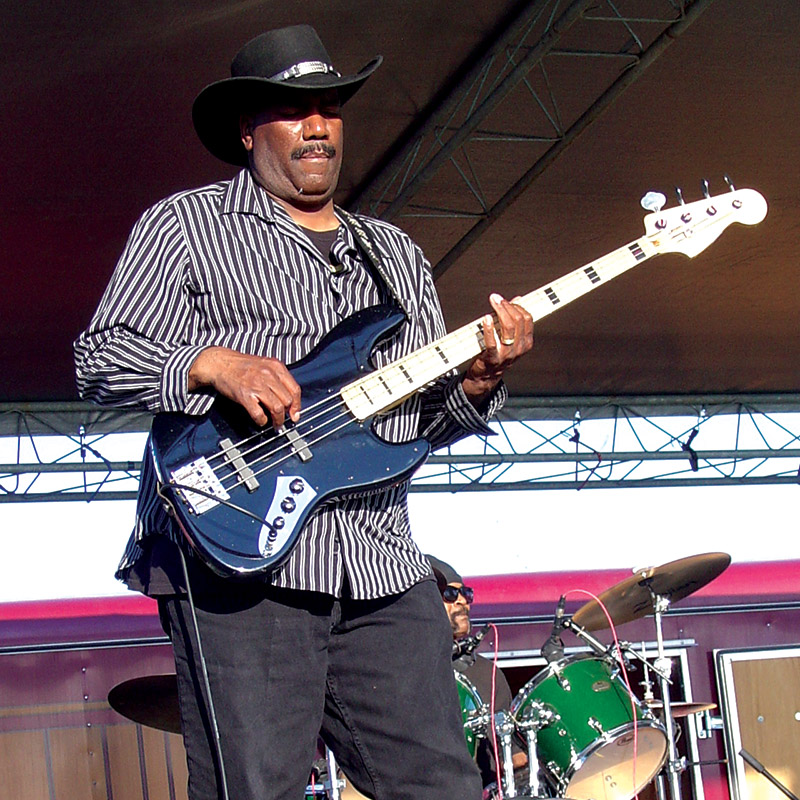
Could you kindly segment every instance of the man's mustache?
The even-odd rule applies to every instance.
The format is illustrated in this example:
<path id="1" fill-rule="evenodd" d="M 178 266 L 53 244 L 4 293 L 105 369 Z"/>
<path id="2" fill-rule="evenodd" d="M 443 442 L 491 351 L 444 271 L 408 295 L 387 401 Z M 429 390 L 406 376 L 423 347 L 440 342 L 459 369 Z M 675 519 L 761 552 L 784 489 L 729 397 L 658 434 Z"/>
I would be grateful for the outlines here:
<path id="1" fill-rule="evenodd" d="M 317 142 L 319 143 L 309 144 L 295 149 L 291 154 L 292 160 L 297 160 L 309 154 L 322 154 L 329 158 L 335 157 L 336 153 L 336 148 L 331 144 L 324 142 Z"/>

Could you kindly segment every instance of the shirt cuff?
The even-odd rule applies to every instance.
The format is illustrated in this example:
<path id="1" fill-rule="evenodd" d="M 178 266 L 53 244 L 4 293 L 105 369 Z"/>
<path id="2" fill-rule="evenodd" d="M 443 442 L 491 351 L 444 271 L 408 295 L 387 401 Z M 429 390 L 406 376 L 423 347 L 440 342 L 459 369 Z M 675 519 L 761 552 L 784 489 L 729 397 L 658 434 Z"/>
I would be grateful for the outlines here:
<path id="1" fill-rule="evenodd" d="M 461 374 L 452 378 L 444 390 L 445 406 L 448 412 L 462 428 L 470 433 L 482 435 L 494 435 L 495 433 L 487 423 L 503 406 L 508 396 L 507 388 L 502 381 L 495 387 L 483 404 L 479 411 L 468 399 L 462 385 Z"/>
<path id="2" fill-rule="evenodd" d="M 189 393 L 188 388 L 188 373 L 197 356 L 209 345 L 179 347 L 171 354 L 165 363 L 162 371 L 160 392 L 161 410 L 169 412 L 181 412 L 193 415 L 205 414 L 210 408 L 214 401 L 216 394 L 213 389 L 201 389 L 195 392 Z"/>

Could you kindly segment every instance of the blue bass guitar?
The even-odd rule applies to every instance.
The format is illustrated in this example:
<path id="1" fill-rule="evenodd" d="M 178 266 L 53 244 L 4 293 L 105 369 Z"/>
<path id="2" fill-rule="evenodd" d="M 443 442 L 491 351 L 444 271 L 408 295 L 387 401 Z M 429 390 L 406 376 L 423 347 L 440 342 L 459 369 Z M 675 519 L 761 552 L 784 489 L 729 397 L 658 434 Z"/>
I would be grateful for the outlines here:
<path id="1" fill-rule="evenodd" d="M 192 546 L 212 568 L 224 575 L 266 571 L 279 565 L 288 555 L 310 513 L 328 498 L 378 489 L 407 480 L 428 456 L 429 444 L 423 439 L 401 444 L 386 443 L 371 430 L 371 420 L 402 402 L 431 382 L 479 354 L 484 346 L 480 319 L 378 370 L 370 368 L 370 355 L 377 342 L 390 335 L 405 321 L 402 313 L 385 305 L 362 310 L 336 326 L 306 357 L 289 368 L 302 389 L 302 415 L 297 424 L 289 422 L 280 428 L 257 428 L 243 408 L 220 397 L 205 416 L 159 413 L 152 424 L 151 450 L 161 494 Z M 767 205 L 760 193 L 746 188 L 663 211 L 658 209 L 645 216 L 645 236 L 523 297 L 519 302 L 538 320 L 654 255 L 677 251 L 691 257 L 705 249 L 731 223 L 755 224 L 765 217 Z"/>

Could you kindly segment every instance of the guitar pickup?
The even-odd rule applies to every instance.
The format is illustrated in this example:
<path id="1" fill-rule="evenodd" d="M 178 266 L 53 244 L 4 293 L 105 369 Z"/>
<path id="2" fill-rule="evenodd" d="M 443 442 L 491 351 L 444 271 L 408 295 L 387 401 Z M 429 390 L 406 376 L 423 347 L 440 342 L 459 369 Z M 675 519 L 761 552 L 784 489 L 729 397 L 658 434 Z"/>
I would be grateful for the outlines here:
<path id="1" fill-rule="evenodd" d="M 281 435 L 285 435 L 289 441 L 293 450 L 303 462 L 309 461 L 313 455 L 305 440 L 300 436 L 294 428 L 290 428 L 285 425 L 281 425 L 276 432 Z"/>
<path id="2" fill-rule="evenodd" d="M 248 491 L 252 493 L 259 488 L 259 483 L 253 471 L 245 462 L 241 452 L 233 443 L 231 439 L 225 438 L 220 440 L 221 450 L 225 461 L 232 466 L 238 479 L 244 484 Z"/>

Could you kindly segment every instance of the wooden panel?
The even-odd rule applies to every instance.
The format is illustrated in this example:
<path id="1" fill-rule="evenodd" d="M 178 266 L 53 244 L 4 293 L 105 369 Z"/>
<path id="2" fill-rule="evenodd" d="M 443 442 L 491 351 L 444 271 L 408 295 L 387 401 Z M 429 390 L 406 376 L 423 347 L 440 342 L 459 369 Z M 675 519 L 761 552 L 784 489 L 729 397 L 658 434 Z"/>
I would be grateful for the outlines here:
<path id="1" fill-rule="evenodd" d="M 176 800 L 188 800 L 187 788 L 188 786 L 188 771 L 186 759 L 186 754 L 182 736 L 174 734 L 168 734 L 168 740 L 170 759 L 171 761 Z"/>
<path id="2" fill-rule="evenodd" d="M 49 800 L 50 795 L 47 777 L 47 765 L 45 743 L 45 733 L 41 731 L 26 731 L 22 732 L 7 733 L 0 735 L 0 785 L 4 796 L 16 800 Z"/>
<path id="3" fill-rule="evenodd" d="M 49 733 L 50 752 L 54 791 L 57 798 L 70 798 L 70 800 L 107 800 L 102 734 L 100 727 L 83 727 L 78 728 L 51 729 Z"/>
<path id="4" fill-rule="evenodd" d="M 800 751 L 800 657 L 735 661 L 732 666 L 742 746 L 761 762 L 776 778 L 795 794 L 800 793 L 800 767 L 797 756 Z M 746 771 L 747 786 L 746 791 L 749 800 L 785 800 L 785 796 L 764 777 L 747 766 Z"/>
<path id="5" fill-rule="evenodd" d="M 164 732 L 148 727 L 142 727 L 142 736 L 148 796 L 150 798 L 170 798 L 170 787 L 169 772 L 167 766 L 167 744 Z"/>
<path id="6" fill-rule="evenodd" d="M 136 724 L 109 726 L 106 730 L 111 791 L 114 800 L 143 800 L 143 795 L 139 749 Z"/>

